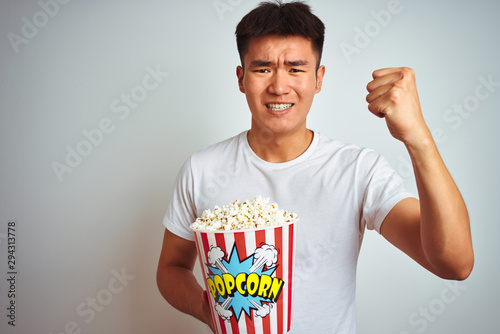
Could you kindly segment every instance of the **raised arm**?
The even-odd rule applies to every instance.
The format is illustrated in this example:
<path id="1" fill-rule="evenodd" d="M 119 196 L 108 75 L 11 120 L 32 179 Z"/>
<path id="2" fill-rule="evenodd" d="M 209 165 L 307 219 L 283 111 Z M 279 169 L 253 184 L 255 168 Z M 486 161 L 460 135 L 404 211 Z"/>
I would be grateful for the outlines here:
<path id="1" fill-rule="evenodd" d="M 382 224 L 381 233 L 387 240 L 432 272 L 442 278 L 462 280 L 468 277 L 473 267 L 474 259 L 467 208 L 459 191 L 440 155 L 422 115 L 415 79 L 414 71 L 408 68 L 388 68 L 375 71 L 372 80 L 367 87 L 369 94 L 367 95 L 368 109 L 377 116 L 384 118 L 393 137 L 403 142 L 408 150 L 413 166 L 420 201 L 413 199 L 406 199 L 397 204 L 387 216 Z"/>
<path id="2" fill-rule="evenodd" d="M 163 297 L 174 307 L 180 311 L 191 315 L 210 326 L 214 330 L 208 301 L 206 293 L 198 283 L 193 273 L 193 270 L 197 254 L 195 243 L 191 241 L 181 238 L 172 233 L 166 228 L 157 271 L 157 285 Z"/>

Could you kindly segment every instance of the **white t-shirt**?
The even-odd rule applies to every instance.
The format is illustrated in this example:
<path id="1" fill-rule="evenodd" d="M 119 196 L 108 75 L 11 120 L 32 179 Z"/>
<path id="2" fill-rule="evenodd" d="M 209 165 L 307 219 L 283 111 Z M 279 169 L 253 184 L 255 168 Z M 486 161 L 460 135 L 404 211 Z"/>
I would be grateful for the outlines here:
<path id="1" fill-rule="evenodd" d="M 243 201 L 257 196 L 268 197 L 281 208 L 298 214 L 300 220 L 297 226 L 292 326 L 291 333 L 345 333 L 356 334 L 355 300 L 356 266 L 365 227 L 379 231 L 385 216 L 401 200 L 412 195 L 404 190 L 402 180 L 383 158 L 372 150 L 328 139 L 316 131 L 310 147 L 296 159 L 282 163 L 270 163 L 259 158 L 249 147 L 246 131 L 236 136 L 211 146 L 192 155 L 181 169 L 173 195 L 163 223 L 172 233 L 189 240 L 195 240 L 189 226 L 205 210 L 231 203 L 236 199 Z"/>

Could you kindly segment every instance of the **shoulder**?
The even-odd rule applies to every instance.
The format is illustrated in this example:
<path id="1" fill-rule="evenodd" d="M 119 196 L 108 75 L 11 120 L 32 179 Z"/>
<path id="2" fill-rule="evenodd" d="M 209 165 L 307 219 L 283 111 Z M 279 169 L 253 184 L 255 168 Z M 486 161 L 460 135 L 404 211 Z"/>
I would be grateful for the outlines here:
<path id="1" fill-rule="evenodd" d="M 224 140 L 211 145 L 192 154 L 186 163 L 190 169 L 200 171 L 208 171 L 214 168 L 219 169 L 231 162 L 235 160 L 241 150 L 242 143 L 242 139 L 246 134 L 246 130 L 244 132 Z"/>
<path id="2" fill-rule="evenodd" d="M 234 136 L 218 142 L 213 144 L 198 151 L 193 154 L 194 157 L 199 158 L 209 156 L 221 151 L 224 152 L 230 149 L 235 148 L 240 143 L 241 137 L 245 135 L 247 131 L 241 133 Z"/>
<path id="3" fill-rule="evenodd" d="M 373 164 L 384 157 L 372 149 L 367 147 L 362 147 L 355 144 L 329 138 L 321 133 L 315 132 L 318 137 L 317 153 L 316 156 L 328 159 L 332 159 L 337 161 L 341 161 L 345 163 L 358 163 L 362 161 L 364 164 L 369 163 Z"/>

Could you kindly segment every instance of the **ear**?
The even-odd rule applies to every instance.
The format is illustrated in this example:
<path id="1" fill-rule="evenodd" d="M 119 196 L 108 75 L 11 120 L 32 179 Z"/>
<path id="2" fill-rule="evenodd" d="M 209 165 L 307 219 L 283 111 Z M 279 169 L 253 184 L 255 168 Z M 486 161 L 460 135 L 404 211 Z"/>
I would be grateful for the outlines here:
<path id="1" fill-rule="evenodd" d="M 318 93 L 321 91 L 323 80 L 325 73 L 326 69 L 324 65 L 321 65 L 318 69 L 316 75 L 316 93 Z"/>
<path id="2" fill-rule="evenodd" d="M 238 83 L 239 89 L 242 93 L 246 93 L 245 92 L 243 84 L 244 69 L 240 66 L 237 66 L 236 70 L 236 74 L 238 79 Z"/>

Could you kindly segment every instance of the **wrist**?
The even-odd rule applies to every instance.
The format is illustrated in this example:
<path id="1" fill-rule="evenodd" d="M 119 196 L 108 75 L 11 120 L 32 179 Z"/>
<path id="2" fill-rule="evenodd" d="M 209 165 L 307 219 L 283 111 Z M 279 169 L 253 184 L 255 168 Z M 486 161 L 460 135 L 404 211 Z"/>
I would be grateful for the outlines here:
<path id="1" fill-rule="evenodd" d="M 423 130 L 422 133 L 407 140 L 403 142 L 405 146 L 410 154 L 410 156 L 416 155 L 425 154 L 432 152 L 437 148 L 431 133 L 427 128 L 424 132 Z"/>
<path id="2" fill-rule="evenodd" d="M 419 170 L 435 169 L 442 163 L 442 159 L 435 143 L 431 135 L 427 137 L 423 137 L 419 140 L 413 142 L 405 143 L 405 146 L 409 154 L 415 173 Z"/>

